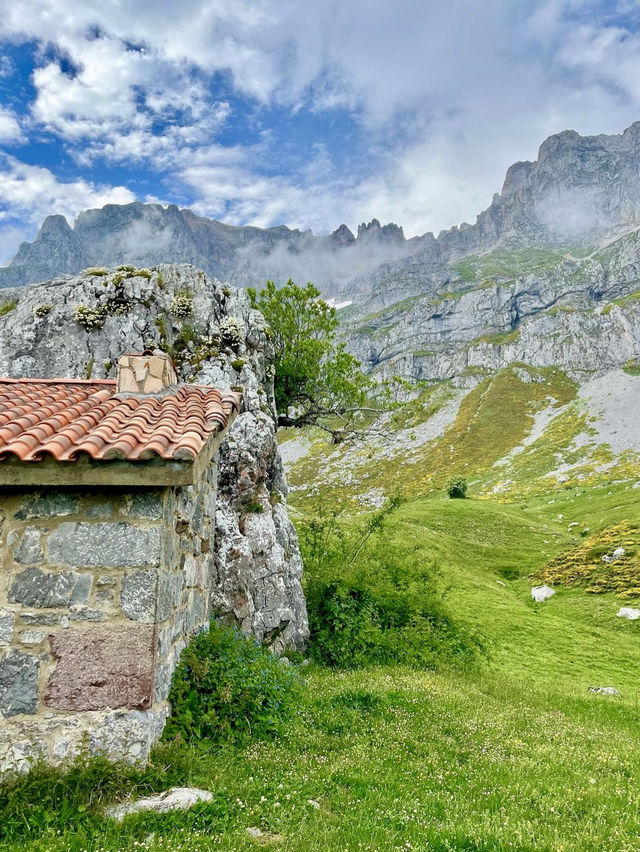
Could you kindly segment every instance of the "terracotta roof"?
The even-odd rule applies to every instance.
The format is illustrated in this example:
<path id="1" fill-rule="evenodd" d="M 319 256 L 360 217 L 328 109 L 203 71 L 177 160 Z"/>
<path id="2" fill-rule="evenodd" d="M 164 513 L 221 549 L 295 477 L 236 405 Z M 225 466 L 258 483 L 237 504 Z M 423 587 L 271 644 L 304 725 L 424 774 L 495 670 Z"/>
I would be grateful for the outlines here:
<path id="1" fill-rule="evenodd" d="M 123 459 L 133 461 L 153 458 L 194 460 L 210 436 L 225 428 L 239 405 L 239 394 L 205 386 L 181 385 L 161 396 L 116 396 L 116 382 L 111 380 L 23 379 L 0 378 L 0 461 L 14 456 L 23 461 L 39 461 L 48 456 L 60 461 L 74 461 L 84 453 L 96 460 Z"/>

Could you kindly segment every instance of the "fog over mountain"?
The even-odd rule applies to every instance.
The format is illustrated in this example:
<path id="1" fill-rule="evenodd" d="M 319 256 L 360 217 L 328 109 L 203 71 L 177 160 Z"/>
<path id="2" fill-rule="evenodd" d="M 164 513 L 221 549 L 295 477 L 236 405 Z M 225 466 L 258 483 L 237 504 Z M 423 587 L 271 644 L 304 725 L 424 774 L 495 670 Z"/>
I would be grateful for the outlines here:
<path id="1" fill-rule="evenodd" d="M 420 239 L 406 240 L 401 227 L 392 224 L 381 226 L 377 220 L 361 225 L 356 236 L 344 224 L 328 236 L 316 236 L 310 231 L 292 230 L 285 226 L 271 228 L 237 227 L 196 215 L 189 210 L 155 204 L 134 203 L 125 205 L 111 205 L 79 214 L 72 227 L 62 215 L 51 215 L 44 220 L 35 241 L 23 243 L 9 265 L 0 269 L 0 286 L 17 286 L 49 279 L 64 274 L 76 274 L 86 267 L 130 263 L 139 266 L 151 266 L 166 262 L 186 262 L 203 269 L 217 278 L 241 286 L 259 286 L 270 278 L 282 283 L 288 279 L 317 282 L 328 295 L 336 294 L 356 276 L 365 276 L 383 263 L 409 255 L 420 248 Z"/>

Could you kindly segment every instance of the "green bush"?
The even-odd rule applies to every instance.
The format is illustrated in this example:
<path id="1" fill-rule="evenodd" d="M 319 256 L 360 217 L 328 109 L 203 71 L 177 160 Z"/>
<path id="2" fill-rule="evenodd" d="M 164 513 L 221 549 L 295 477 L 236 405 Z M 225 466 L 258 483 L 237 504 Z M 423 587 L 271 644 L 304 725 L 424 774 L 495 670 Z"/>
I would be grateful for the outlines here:
<path id="1" fill-rule="evenodd" d="M 449 497 L 453 499 L 462 499 L 466 497 L 467 489 L 467 480 L 461 477 L 453 477 L 448 481 L 446 488 Z"/>
<path id="2" fill-rule="evenodd" d="M 439 587 L 440 572 L 428 553 L 408 541 L 404 534 L 394 534 L 390 518 L 401 502 L 396 499 L 363 522 L 339 524 L 337 514 L 321 515 L 300 530 L 306 573 L 305 587 L 311 633 L 309 653 L 312 658 L 322 664 L 339 668 L 357 668 L 369 665 L 396 663 L 431 669 L 447 666 L 465 666 L 472 662 L 482 648 L 477 638 L 453 621 L 444 604 L 444 596 Z"/>
<path id="3" fill-rule="evenodd" d="M 209 629 L 195 636 L 183 653 L 174 675 L 169 698 L 172 710 L 164 732 L 164 739 L 181 738 L 187 741 L 196 741 L 205 738 L 216 741 L 241 741 L 249 737 L 262 737 L 280 732 L 283 724 L 301 691 L 302 680 L 296 669 L 285 665 L 254 641 L 240 635 L 236 629 L 221 626 L 212 621 Z"/>

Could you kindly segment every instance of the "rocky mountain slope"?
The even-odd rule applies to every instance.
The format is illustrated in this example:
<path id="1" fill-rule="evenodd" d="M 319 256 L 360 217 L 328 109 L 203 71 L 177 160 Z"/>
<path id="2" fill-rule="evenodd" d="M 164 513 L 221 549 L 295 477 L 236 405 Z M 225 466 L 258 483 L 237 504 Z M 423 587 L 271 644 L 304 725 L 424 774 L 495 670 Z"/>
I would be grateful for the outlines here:
<path id="1" fill-rule="evenodd" d="M 354 304 L 343 311 L 343 330 L 350 348 L 370 371 L 387 378 L 397 374 L 412 381 L 454 379 L 462 383 L 515 362 L 541 367 L 558 366 L 581 380 L 619 366 L 640 364 L 640 231 L 633 231 L 601 248 L 583 249 L 580 257 L 560 249 L 529 249 L 498 250 L 481 255 L 468 256 L 450 265 L 447 283 L 410 281 L 396 277 L 396 299 L 387 290 Z"/>
<path id="2" fill-rule="evenodd" d="M 125 205 L 111 205 L 81 213 L 71 227 L 63 216 L 51 215 L 46 218 L 33 242 L 22 244 L 10 264 L 0 269 L 0 288 L 44 281 L 63 274 L 77 274 L 87 267 L 112 267 L 123 263 L 151 266 L 166 262 L 189 263 L 220 279 L 242 286 L 261 286 L 269 278 L 283 282 L 288 279 L 317 281 L 329 296 L 338 291 L 358 273 L 364 275 L 386 261 L 409 255 L 419 247 L 419 239 L 406 240 L 402 228 L 392 224 L 381 226 L 377 220 L 361 225 L 356 236 L 344 224 L 328 236 L 314 236 L 311 231 L 292 230 L 285 226 L 263 229 L 255 227 L 236 227 L 196 215 L 189 210 L 155 204 L 132 203 Z"/>
<path id="3" fill-rule="evenodd" d="M 243 393 L 242 409 L 221 449 L 217 516 L 216 568 L 219 576 L 211 609 L 277 650 L 292 645 L 301 647 L 308 633 L 306 608 L 301 586 L 302 564 L 295 530 L 288 517 L 286 505 L 287 487 L 275 438 L 273 410 L 273 377 L 264 318 L 250 307 L 245 294 L 207 277 L 205 273 L 187 265 L 165 265 L 152 270 L 129 267 L 103 274 L 79 276 L 5 291 L 0 307 L 0 375 L 20 377 L 114 377 L 119 355 L 159 346 L 171 354 L 182 378 L 223 388 L 239 385 Z"/>

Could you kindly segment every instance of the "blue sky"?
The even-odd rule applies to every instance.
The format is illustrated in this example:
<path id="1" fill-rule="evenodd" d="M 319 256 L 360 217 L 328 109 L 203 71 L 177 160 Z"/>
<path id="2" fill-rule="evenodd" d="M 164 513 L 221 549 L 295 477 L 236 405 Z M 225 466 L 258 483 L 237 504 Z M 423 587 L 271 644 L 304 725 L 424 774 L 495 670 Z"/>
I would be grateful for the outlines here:
<path id="1" fill-rule="evenodd" d="M 402 223 L 408 236 L 473 220 L 500 188 L 506 167 L 516 160 L 535 158 L 539 144 L 552 133 L 572 127 L 582 133 L 619 133 L 640 115 L 640 3 L 587 0 L 396 0 L 315 1 L 289 0 L 184 0 L 180 4 L 159 0 L 104 0 L 100 4 L 63 0 L 0 1 L 0 262 L 12 255 L 21 239 L 32 239 L 44 215 L 61 212 L 71 220 L 84 208 L 137 200 L 175 203 L 234 224 L 287 225 L 326 233 L 344 222 L 352 227 L 371 218 Z"/>

